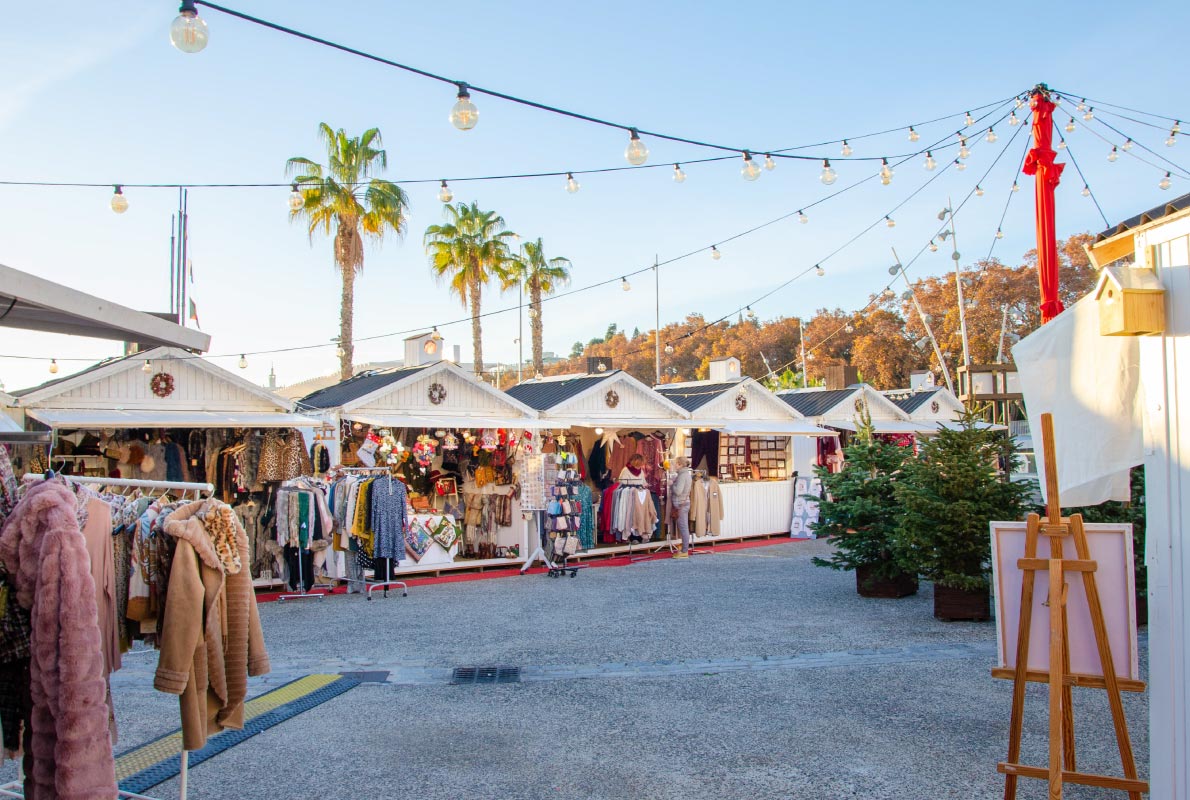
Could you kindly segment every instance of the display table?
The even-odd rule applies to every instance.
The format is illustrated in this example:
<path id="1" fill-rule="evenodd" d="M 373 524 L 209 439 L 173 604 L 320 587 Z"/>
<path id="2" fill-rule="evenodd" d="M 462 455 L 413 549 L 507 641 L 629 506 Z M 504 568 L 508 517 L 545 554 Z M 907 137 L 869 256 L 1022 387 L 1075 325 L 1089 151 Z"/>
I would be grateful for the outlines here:
<path id="1" fill-rule="evenodd" d="M 720 482 L 720 489 L 724 512 L 719 539 L 746 538 L 756 536 L 768 536 L 776 534 L 789 535 L 795 495 L 794 480 L 756 481 Z"/>

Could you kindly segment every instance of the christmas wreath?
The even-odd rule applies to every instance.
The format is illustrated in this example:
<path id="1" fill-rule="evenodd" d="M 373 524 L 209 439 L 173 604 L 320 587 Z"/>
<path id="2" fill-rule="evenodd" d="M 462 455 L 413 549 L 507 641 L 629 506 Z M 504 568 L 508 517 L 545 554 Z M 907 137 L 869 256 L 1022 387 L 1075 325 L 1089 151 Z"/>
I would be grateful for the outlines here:
<path id="1" fill-rule="evenodd" d="M 614 390 L 608 390 L 605 396 L 605 403 L 610 408 L 616 408 L 620 400 L 618 393 Z"/>
<path id="2" fill-rule="evenodd" d="M 445 400 L 447 393 L 446 388 L 442 384 L 435 382 L 430 385 L 428 389 L 428 398 L 432 404 L 437 405 L 441 404 Z"/>
<path id="3" fill-rule="evenodd" d="M 735 399 L 735 406 L 738 411 L 744 411 L 747 407 L 748 402 L 747 397 L 743 394 L 738 394 Z"/>
<path id="4" fill-rule="evenodd" d="M 175 389 L 173 376 L 167 373 L 162 372 L 154 375 L 151 380 L 150 386 L 153 393 L 158 397 L 165 398 L 171 395 Z"/>

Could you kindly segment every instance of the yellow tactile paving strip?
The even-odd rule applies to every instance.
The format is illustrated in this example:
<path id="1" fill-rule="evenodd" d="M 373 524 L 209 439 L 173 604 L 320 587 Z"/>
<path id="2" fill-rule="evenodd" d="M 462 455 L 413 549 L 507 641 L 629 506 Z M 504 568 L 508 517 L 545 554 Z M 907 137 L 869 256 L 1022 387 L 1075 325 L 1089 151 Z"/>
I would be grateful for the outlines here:
<path id="1" fill-rule="evenodd" d="M 247 701 L 245 705 L 245 722 L 316 691 L 343 677 L 335 674 L 313 674 L 297 680 Z M 178 730 L 161 738 L 137 748 L 116 759 L 116 775 L 118 782 L 182 753 L 182 732 Z"/>

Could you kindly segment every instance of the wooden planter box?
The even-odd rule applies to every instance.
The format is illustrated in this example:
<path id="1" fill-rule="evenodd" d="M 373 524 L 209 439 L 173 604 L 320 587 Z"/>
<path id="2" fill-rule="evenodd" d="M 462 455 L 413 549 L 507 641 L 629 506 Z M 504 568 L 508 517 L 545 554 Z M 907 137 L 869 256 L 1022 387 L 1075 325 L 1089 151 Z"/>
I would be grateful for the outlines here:
<path id="1" fill-rule="evenodd" d="M 867 566 L 856 567 L 856 584 L 857 592 L 861 597 L 876 598 L 899 598 L 916 594 L 918 590 L 918 581 L 915 575 L 903 573 L 893 579 L 872 577 L 874 568 Z"/>
<path id="2" fill-rule="evenodd" d="M 990 619 L 990 592 L 987 588 L 971 591 L 942 586 L 934 584 L 934 615 L 937 619 L 949 621 L 986 621 Z"/>

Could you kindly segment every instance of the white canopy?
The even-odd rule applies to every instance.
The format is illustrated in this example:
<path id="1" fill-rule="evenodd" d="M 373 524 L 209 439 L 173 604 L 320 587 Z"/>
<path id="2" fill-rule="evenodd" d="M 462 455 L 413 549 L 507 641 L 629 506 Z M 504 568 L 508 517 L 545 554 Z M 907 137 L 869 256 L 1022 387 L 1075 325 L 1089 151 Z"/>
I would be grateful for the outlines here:
<path id="1" fill-rule="evenodd" d="M 594 428 L 598 427 L 619 430 L 661 430 L 685 428 L 701 424 L 688 419 L 656 418 L 597 419 L 571 418 L 548 418 L 536 420 L 540 427 L 551 428 L 562 428 L 577 427 Z"/>
<path id="2" fill-rule="evenodd" d="M 534 418 L 451 415 L 418 415 L 389 414 L 364 411 L 359 412 L 343 411 L 343 417 L 375 427 L 404 428 L 486 428 L 531 429 L 561 427 L 557 423 Z"/>
<path id="3" fill-rule="evenodd" d="M 694 419 L 691 424 L 700 427 L 710 427 L 734 435 L 831 436 L 835 433 L 803 420 L 709 420 Z"/>
<path id="4" fill-rule="evenodd" d="M 25 412 L 31 417 L 53 428 L 76 428 L 91 429 L 114 428 L 253 428 L 284 427 L 319 427 L 323 422 L 313 418 L 290 413 L 183 410 L 121 409 L 52 409 L 30 408 Z"/>

